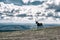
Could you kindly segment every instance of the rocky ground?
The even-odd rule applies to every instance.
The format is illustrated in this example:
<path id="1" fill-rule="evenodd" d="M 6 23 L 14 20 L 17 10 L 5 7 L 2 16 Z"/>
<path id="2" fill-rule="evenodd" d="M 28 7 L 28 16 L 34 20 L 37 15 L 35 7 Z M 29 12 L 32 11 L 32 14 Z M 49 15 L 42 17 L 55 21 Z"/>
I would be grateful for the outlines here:
<path id="1" fill-rule="evenodd" d="M 30 30 L 20 31 L 16 31 L 4 32 L 0 32 L 0 40 L 60 40 L 60 27 L 55 27 L 53 28 L 46 28 L 35 30 Z"/>

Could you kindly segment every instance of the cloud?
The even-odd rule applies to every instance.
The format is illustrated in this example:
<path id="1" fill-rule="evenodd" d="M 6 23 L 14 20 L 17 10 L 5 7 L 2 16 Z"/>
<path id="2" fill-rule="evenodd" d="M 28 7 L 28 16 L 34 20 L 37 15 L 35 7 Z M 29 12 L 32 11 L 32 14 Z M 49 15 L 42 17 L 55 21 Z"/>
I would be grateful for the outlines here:
<path id="1" fill-rule="evenodd" d="M 54 2 L 57 6 L 58 5 L 60 4 L 60 0 L 54 0 Z"/>
<path id="2" fill-rule="evenodd" d="M 16 5 L 36 5 L 34 4 L 39 5 L 43 3 L 43 1 L 39 0 L 6 0 L 5 3 L 12 3 Z"/>
<path id="3" fill-rule="evenodd" d="M 56 13 L 57 12 L 60 12 L 60 0 L 55 0 L 49 1 L 49 0 L 46 2 L 48 6 L 47 9 L 52 9 L 50 10 L 54 9 Z"/>
<path id="4" fill-rule="evenodd" d="M 57 16 L 55 16 L 55 14 L 57 11 L 60 11 L 59 9 L 60 9 L 60 7 L 59 7 L 60 5 L 56 5 L 54 2 L 53 3 L 51 1 L 45 1 L 41 5 L 38 5 L 37 6 L 32 3 L 36 3 L 37 2 L 37 3 L 39 2 L 40 3 L 40 1 L 34 1 L 29 4 L 33 4 L 33 5 L 30 5 L 28 6 L 27 4 L 26 6 L 24 5 L 24 6 L 11 5 L 11 4 L 2 4 L 5 5 L 5 6 L 0 7 L 2 8 L 2 10 L 0 10 L 0 11 L 4 12 L 6 10 L 10 12 L 12 10 L 14 9 L 14 13 L 16 13 L 14 14 L 14 17 L 16 14 L 19 14 L 17 12 L 15 12 L 15 10 L 19 10 L 19 12 L 21 15 L 16 15 L 21 17 L 24 17 L 27 16 L 27 13 L 28 15 L 33 15 L 33 16 L 36 15 L 39 12 L 41 13 L 39 14 L 40 16 L 44 16 L 46 18 L 47 17 L 47 19 L 49 19 L 49 17 L 53 17 L 53 18 L 56 18 Z M 7 7 L 5 9 L 3 7 Z M 23 13 L 25 13 L 24 15 Z M 26 3 L 27 3 L 28 1 Z M 6 5 L 8 5 L 6 6 Z M 2 10 L 3 10 L 3 11 Z M 10 11 L 9 10 L 10 10 Z M 50 14 L 51 13 L 51 14 Z M 35 16 L 36 17 L 36 16 Z M 41 18 L 42 18 L 42 17 Z"/>
<path id="5" fill-rule="evenodd" d="M 27 4 L 30 0 L 21 0 L 24 1 L 22 2 Z"/>

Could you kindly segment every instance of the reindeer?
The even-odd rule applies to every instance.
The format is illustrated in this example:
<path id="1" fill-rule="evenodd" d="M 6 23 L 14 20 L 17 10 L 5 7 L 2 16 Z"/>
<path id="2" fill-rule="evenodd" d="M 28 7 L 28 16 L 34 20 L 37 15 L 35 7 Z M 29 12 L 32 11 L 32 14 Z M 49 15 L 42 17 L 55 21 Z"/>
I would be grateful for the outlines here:
<path id="1" fill-rule="evenodd" d="M 38 21 L 36 21 L 37 26 L 43 26 L 43 24 L 42 23 L 38 23 Z"/>
<path id="2" fill-rule="evenodd" d="M 38 28 L 43 27 L 43 24 L 38 22 L 38 18 L 39 14 L 40 14 L 42 13 L 37 13 L 35 20 L 37 27 Z"/>

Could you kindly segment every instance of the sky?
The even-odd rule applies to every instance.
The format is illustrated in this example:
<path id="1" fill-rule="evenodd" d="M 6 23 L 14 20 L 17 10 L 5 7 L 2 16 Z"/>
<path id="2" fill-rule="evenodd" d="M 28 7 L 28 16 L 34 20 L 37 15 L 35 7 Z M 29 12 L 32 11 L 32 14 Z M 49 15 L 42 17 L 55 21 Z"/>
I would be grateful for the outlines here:
<path id="1" fill-rule="evenodd" d="M 44 3 L 46 4 L 47 2 L 48 6 L 50 6 L 46 9 L 55 9 L 57 13 L 57 10 L 59 13 L 60 9 L 60 0 L 0 0 L 0 2 L 10 3 L 14 3 L 13 4 L 21 6 L 22 5 L 42 5 Z M 45 2 L 46 2 L 46 3 L 45 3 Z"/>
<path id="2" fill-rule="evenodd" d="M 41 22 L 49 23 L 49 21 L 50 21 L 50 23 L 56 22 L 55 23 L 59 24 L 60 23 L 60 0 L 0 0 L 0 2 L 2 2 L 2 3 L 0 3 L 0 19 L 6 19 L 9 20 L 9 21 L 7 21 L 7 24 L 10 21 L 11 22 L 11 19 L 12 19 L 12 22 L 16 23 L 23 22 L 24 23 L 24 22 L 26 23 L 29 22 L 29 23 L 32 23 L 35 22 L 35 18 L 39 21 Z M 36 18 L 35 16 L 36 16 L 37 13 L 42 13 L 40 14 L 39 18 Z M 4 21 L 4 20 L 0 21 L 0 23 L 6 23 L 6 20 Z M 14 17 L 9 17 L 10 14 L 13 14 Z M 34 16 L 34 18 L 32 16 L 28 18 L 28 16 L 27 15 L 33 15 Z M 17 17 L 17 16 L 21 16 L 21 18 Z M 8 13 L 8 14 L 5 14 L 5 13 Z M 1 14 L 4 14 L 3 16 Z M 54 15 L 56 14 L 57 16 Z M 11 3 L 13 3 L 12 5 Z M 33 19 L 32 21 L 31 19 Z M 50 20 L 48 21 L 48 20 Z M 3 2 L 4 2 L 4 3 Z M 7 4 L 6 3 L 7 3 Z M 18 5 L 19 5 L 19 6 Z M 23 6 L 22 5 L 23 5 Z M 37 6 L 36 5 L 37 5 Z M 20 14 L 19 14 L 20 13 Z M 58 14 L 58 15 L 57 14 Z M 7 16 L 7 17 L 6 17 Z M 27 17 L 26 16 L 27 16 Z M 39 20 L 38 19 L 39 19 Z M 14 21 L 15 20 L 15 21 Z M 10 29 L 10 28 L 9 29 Z"/>
<path id="3" fill-rule="evenodd" d="M 18 5 L 23 5 L 27 4 L 30 5 L 28 4 L 33 5 L 37 5 L 41 4 L 43 0 L 0 0 L 0 2 L 11 3 Z"/>
<path id="4" fill-rule="evenodd" d="M 3 1 L 7 3 L 13 3 L 17 5 L 22 5 L 26 4 L 31 5 L 39 5 L 43 3 L 43 1 L 45 2 L 46 1 L 50 2 L 48 1 L 53 2 L 55 3 L 53 4 L 59 5 L 60 4 L 60 0 L 1 0 L 0 1 Z"/>
<path id="5" fill-rule="evenodd" d="M 46 14 L 47 13 L 51 11 L 52 12 L 56 13 L 56 12 L 60 12 L 60 0 L 6 0 L 4 1 L 5 3 L 12 3 L 15 4 L 15 5 L 13 5 L 13 7 L 11 7 L 11 4 L 8 5 L 8 6 L 6 6 L 8 8 L 8 6 L 10 6 L 9 8 L 10 11 L 12 8 L 16 9 L 16 7 L 17 5 L 20 5 L 21 10 L 23 11 L 21 13 L 25 12 L 25 11 L 27 11 L 28 14 L 31 11 L 32 14 L 33 16 L 33 13 L 35 13 L 39 11 L 43 13 L 43 12 Z M 3 8 L 4 5 L 2 7 L 3 9 L 6 10 Z M 21 6 L 21 5 L 24 5 L 24 6 Z M 44 11 L 47 11 L 47 12 L 44 12 Z M 36 6 L 36 4 L 38 5 Z M 50 15 L 50 13 L 48 15 Z M 19 11 L 19 8 L 18 8 Z M 25 5 L 27 5 L 25 6 Z M 28 5 L 30 5 L 28 6 Z M 29 10 L 29 9 L 31 9 Z M 26 10 L 24 11 L 24 10 Z M 41 11 L 41 10 L 43 10 Z M 1 0 L 0 0 L 1 1 Z M 2 1 L 3 2 L 3 1 Z M 6 5 L 6 4 L 5 4 Z M 15 6 L 16 5 L 16 6 Z M 54 11 L 55 10 L 55 11 Z M 60 13 L 59 13 L 60 14 Z"/>

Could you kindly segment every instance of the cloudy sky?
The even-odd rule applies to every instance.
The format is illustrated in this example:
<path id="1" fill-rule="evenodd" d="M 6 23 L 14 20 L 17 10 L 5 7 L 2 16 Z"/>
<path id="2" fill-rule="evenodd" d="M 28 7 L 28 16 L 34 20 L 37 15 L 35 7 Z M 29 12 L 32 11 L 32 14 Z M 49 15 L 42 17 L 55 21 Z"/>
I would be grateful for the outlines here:
<path id="1" fill-rule="evenodd" d="M 5 3 L 13 3 L 13 4 L 21 6 L 21 5 L 42 5 L 44 3 L 45 4 L 47 3 L 48 6 L 50 6 L 47 9 L 55 9 L 56 10 L 56 12 L 60 12 L 60 0 L 0 0 L 0 2 L 5 2 Z M 45 3 L 45 2 L 47 2 Z"/>
<path id="2" fill-rule="evenodd" d="M 42 1 L 45 1 L 43 0 L 0 0 L 0 2 L 11 3 L 13 3 L 17 5 L 22 5 L 27 4 L 30 5 L 28 4 L 33 5 L 38 5 L 42 3 Z"/>
<path id="3" fill-rule="evenodd" d="M 55 9 L 55 12 L 60 12 L 60 0 L 0 0 L 0 2 L 10 3 L 14 3 L 13 4 L 21 6 L 22 5 L 40 5 L 44 4 L 48 5 L 47 9 Z"/>

